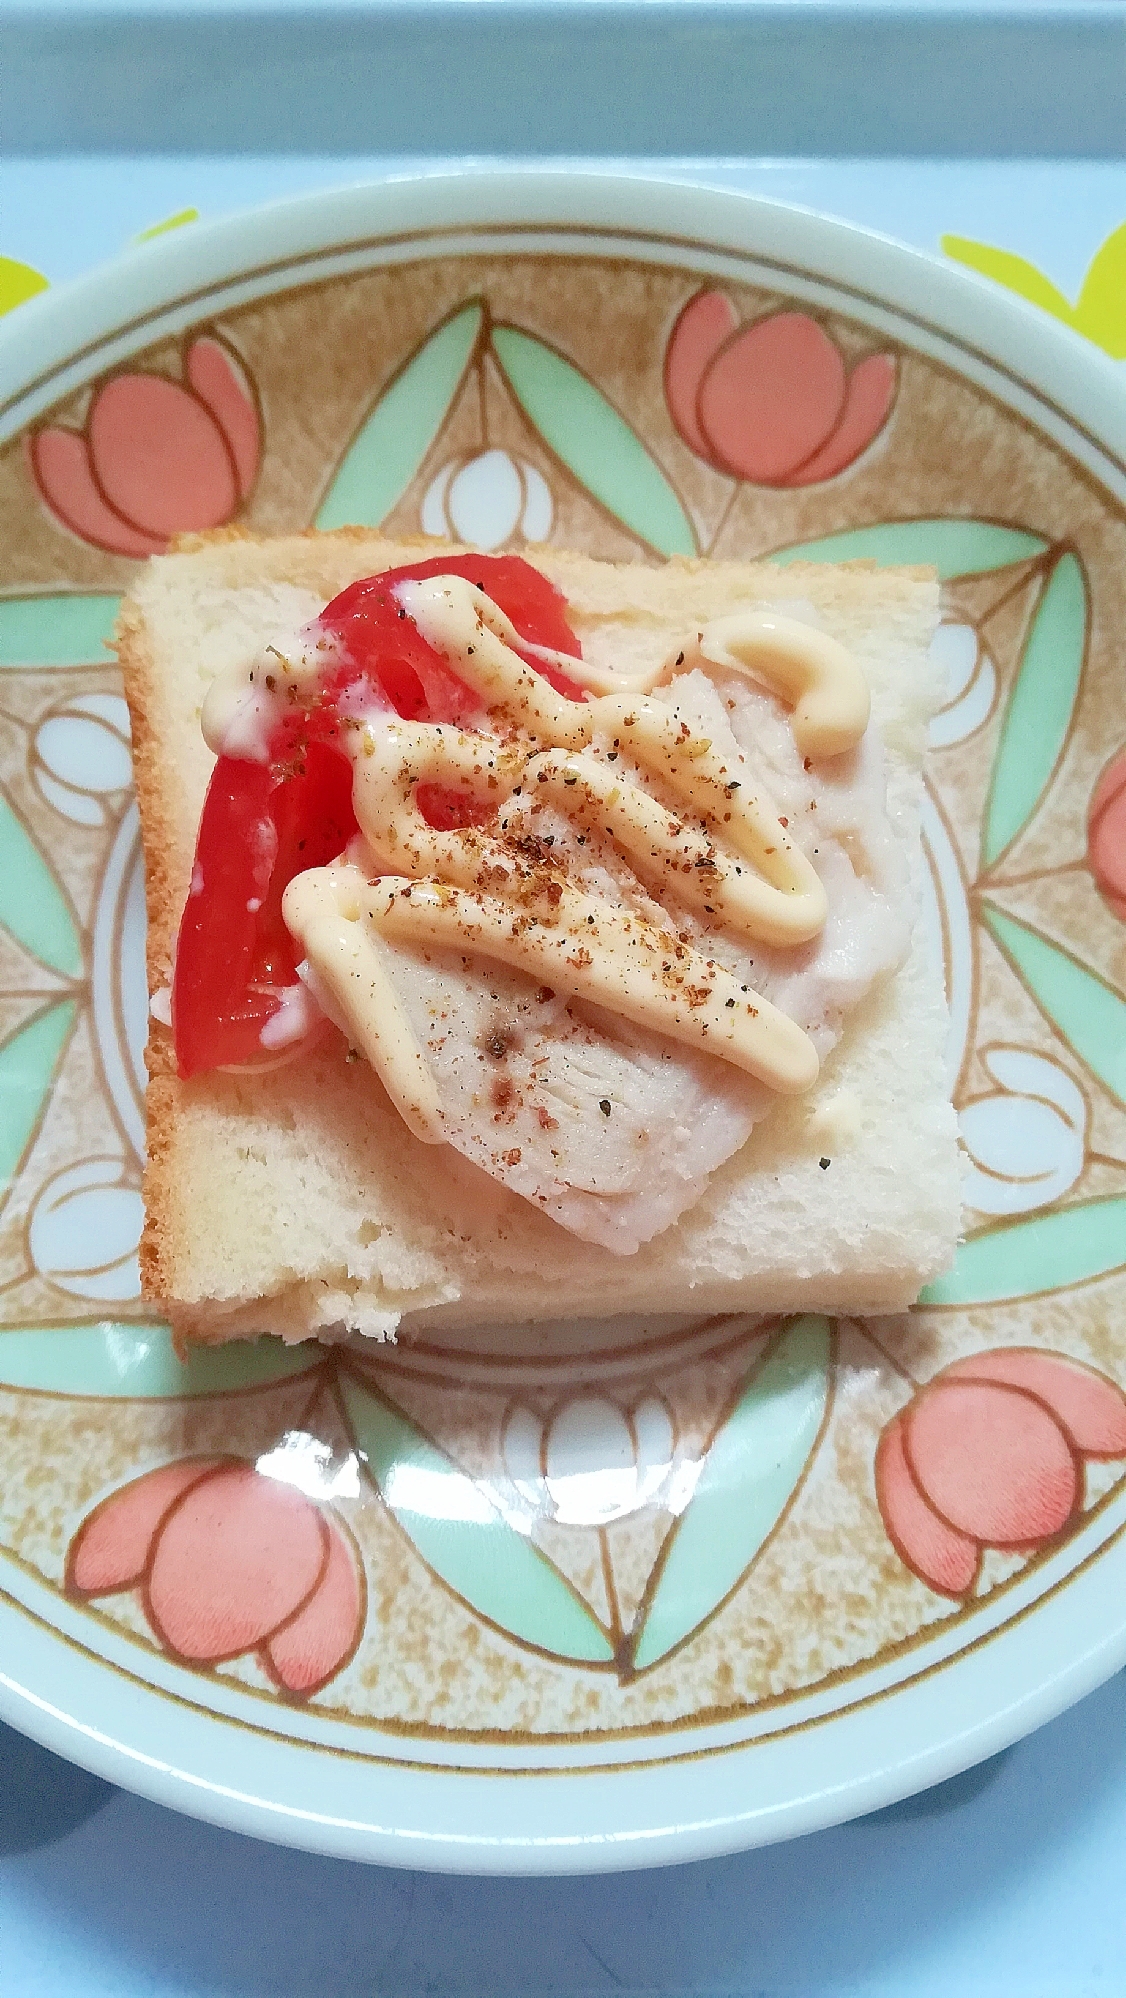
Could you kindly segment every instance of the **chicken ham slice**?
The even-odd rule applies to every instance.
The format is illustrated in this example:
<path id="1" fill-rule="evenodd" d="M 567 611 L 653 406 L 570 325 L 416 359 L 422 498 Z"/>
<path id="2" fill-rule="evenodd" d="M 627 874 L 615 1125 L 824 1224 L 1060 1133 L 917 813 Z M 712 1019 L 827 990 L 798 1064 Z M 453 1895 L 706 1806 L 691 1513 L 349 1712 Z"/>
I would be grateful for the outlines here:
<path id="1" fill-rule="evenodd" d="M 579 1237 L 627 1257 L 667 1228 L 696 1201 L 711 1175 L 740 1149 L 775 1099 L 769 1089 L 729 1063 L 555 992 L 521 972 L 481 955 L 383 940 L 383 960 L 407 1021 L 436 1082 L 446 1140 L 473 1163 Z M 503 808 L 507 832 L 537 842 L 576 884 L 678 931 L 787 1012 L 812 1039 L 823 1062 L 839 1038 L 846 1013 L 902 961 L 910 933 L 910 897 L 901 841 L 888 817 L 882 751 L 871 729 L 858 749 L 810 773 L 798 753 L 781 703 L 743 681 L 717 682 L 697 671 L 677 677 L 661 693 L 677 713 L 776 799 L 829 891 L 829 916 L 820 938 L 798 950 L 742 945 L 671 902 L 655 904 L 609 839 L 584 833 L 555 808 L 524 796 Z M 618 773 L 632 774 L 623 756 Z"/>
<path id="2" fill-rule="evenodd" d="M 699 1195 L 712 1171 L 742 1145 L 769 1101 L 769 1091 L 733 1067 L 676 1046 L 599 1008 L 566 1000 L 492 960 L 452 951 L 420 951 L 384 944 L 384 961 L 407 1019 L 437 1082 L 446 1140 L 467 1158 L 583 1239 L 627 1256 L 676 1219 Z"/>

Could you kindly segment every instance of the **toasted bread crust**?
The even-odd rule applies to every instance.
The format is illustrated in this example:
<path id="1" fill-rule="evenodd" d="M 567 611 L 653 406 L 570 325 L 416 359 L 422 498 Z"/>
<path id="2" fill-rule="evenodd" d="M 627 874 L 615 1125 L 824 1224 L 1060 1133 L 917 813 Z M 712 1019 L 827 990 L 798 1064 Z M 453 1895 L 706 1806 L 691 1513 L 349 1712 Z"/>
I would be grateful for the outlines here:
<path id="1" fill-rule="evenodd" d="M 133 768 L 144 850 L 147 917 L 146 963 L 150 996 L 171 984 L 173 944 L 182 905 L 182 887 L 173 864 L 174 846 L 168 804 L 173 789 L 167 749 L 154 719 L 159 712 L 153 655 L 143 616 L 133 601 L 125 599 L 117 621 L 115 640 L 131 719 Z M 143 1183 L 145 1221 L 139 1248 L 142 1297 L 162 1306 L 175 1291 L 175 1257 L 169 1253 L 172 1215 L 169 1163 L 177 1100 L 174 1052 L 170 1030 L 150 1014 L 145 1058 L 149 1079 L 146 1095 L 146 1160 Z"/>

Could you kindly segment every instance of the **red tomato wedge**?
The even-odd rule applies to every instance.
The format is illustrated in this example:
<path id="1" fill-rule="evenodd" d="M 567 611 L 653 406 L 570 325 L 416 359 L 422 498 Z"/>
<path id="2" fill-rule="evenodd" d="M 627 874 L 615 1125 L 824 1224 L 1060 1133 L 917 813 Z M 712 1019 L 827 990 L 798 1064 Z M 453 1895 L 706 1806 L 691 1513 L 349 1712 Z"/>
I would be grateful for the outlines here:
<path id="1" fill-rule="evenodd" d="M 172 995 L 172 1020 L 178 1070 L 183 1078 L 214 1068 L 252 1065 L 272 1057 L 261 1041 L 262 1030 L 279 1008 L 281 991 L 295 982 L 298 954 L 281 917 L 281 897 L 290 880 L 304 868 L 324 865 L 337 857 L 357 830 L 352 804 L 352 766 L 345 756 L 325 743 L 309 744 L 301 771 L 279 782 L 267 765 L 221 756 L 216 765 L 203 808 L 190 892 L 179 930 Z"/>
<path id="2" fill-rule="evenodd" d="M 352 671 L 358 668 L 377 678 L 401 716 L 447 721 L 478 712 L 480 703 L 419 634 L 392 594 L 394 584 L 453 573 L 480 585 L 506 615 L 526 642 L 581 657 L 580 647 L 566 620 L 566 601 L 548 580 L 518 556 L 467 557 L 452 558 L 438 557 L 358 582 L 345 589 L 327 608 L 321 622 L 344 642 Z M 584 690 L 552 666 L 531 658 L 526 662 L 536 667 L 557 690 L 576 700 L 584 699 Z"/>
<path id="3" fill-rule="evenodd" d="M 203 806 L 190 891 L 178 934 L 172 994 L 172 1024 L 178 1071 L 182 1079 L 215 1069 L 258 1065 L 276 1058 L 260 1037 L 296 978 L 297 953 L 281 916 L 282 895 L 296 873 L 335 860 L 358 829 L 352 805 L 352 765 L 335 745 L 341 694 L 363 681 L 408 720 L 467 721 L 479 711 L 479 701 L 418 632 L 393 595 L 394 584 L 452 572 L 480 585 L 506 614 L 524 642 L 581 657 L 580 645 L 567 622 L 565 600 L 549 581 L 518 556 L 436 557 L 352 584 L 328 605 L 319 622 L 343 649 L 309 708 L 296 710 L 276 730 L 269 764 L 220 755 Z M 420 786 L 419 805 L 435 827 L 480 823 L 489 811 L 480 802 L 446 786 Z M 559 669 L 527 658 L 566 698 L 585 699 L 584 690 Z"/>

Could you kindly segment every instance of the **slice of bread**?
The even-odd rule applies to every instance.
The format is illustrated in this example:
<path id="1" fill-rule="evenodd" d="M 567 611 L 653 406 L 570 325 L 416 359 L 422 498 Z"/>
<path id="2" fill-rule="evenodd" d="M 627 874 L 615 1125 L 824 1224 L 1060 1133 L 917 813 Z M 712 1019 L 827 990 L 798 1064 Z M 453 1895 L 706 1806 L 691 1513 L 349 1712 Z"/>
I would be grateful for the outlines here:
<path id="1" fill-rule="evenodd" d="M 449 1148 L 423 1145 L 407 1131 L 366 1063 L 348 1060 L 342 1038 L 270 1072 L 177 1079 L 169 1031 L 154 1019 L 150 1036 L 143 1288 L 183 1335 L 210 1342 L 271 1331 L 291 1340 L 349 1330 L 377 1337 L 441 1327 L 681 1310 L 889 1312 L 902 1310 L 952 1259 L 961 1215 L 956 1130 L 942 1059 L 946 1016 L 941 974 L 917 920 L 907 961 L 866 995 L 807 1096 L 782 1099 L 684 1216 L 629 1257 L 581 1242 Z M 234 531 L 188 539 L 146 569 L 122 609 L 117 638 L 134 728 L 134 758 L 146 853 L 151 991 L 166 989 L 212 757 L 200 733 L 200 705 L 216 671 L 299 625 L 352 580 L 437 552 L 435 543 L 393 544 L 365 531 L 255 541 Z M 928 571 L 694 562 L 612 565 L 544 548 L 533 560 L 564 592 L 585 654 L 627 669 L 664 654 L 687 629 L 754 602 L 811 604 L 822 627 L 852 650 L 867 676 L 887 762 L 889 819 L 908 852 L 917 902 L 923 867 L 918 828 L 927 722 L 942 696 L 927 650 L 938 615 L 937 585 Z"/>

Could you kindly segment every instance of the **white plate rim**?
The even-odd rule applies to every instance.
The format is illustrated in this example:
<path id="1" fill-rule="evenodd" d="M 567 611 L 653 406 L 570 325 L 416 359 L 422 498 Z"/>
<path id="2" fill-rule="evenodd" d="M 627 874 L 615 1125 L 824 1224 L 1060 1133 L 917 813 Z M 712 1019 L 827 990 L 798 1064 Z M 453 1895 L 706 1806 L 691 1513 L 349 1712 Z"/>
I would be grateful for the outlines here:
<path id="1" fill-rule="evenodd" d="M 253 1835 L 349 1858 L 457 1872 L 575 1874 L 698 1859 L 810 1831 L 894 1802 L 998 1752 L 1092 1690 L 1126 1662 L 1126 1544 L 1121 1529 L 1025 1618 L 937 1671 L 802 1731 L 663 1766 L 503 1777 L 414 1767 L 365 1767 L 341 1756 L 256 1734 L 123 1677 L 67 1644 L 31 1609 L 0 1588 L 0 1658 L 23 1658 L 18 1673 L 0 1669 L 0 1715 L 50 1749 L 158 1802 Z M 598 172 L 512 169 L 367 183 L 288 200 L 174 233 L 24 305 L 0 331 L 0 442 L 83 380 L 190 320 L 234 272 L 261 269 L 256 296 L 279 286 L 270 275 L 290 263 L 321 258 L 325 274 L 391 237 L 413 245 L 423 234 L 456 250 L 459 230 L 496 229 L 498 248 L 569 230 L 576 248 L 600 240 L 661 243 L 690 263 L 694 250 L 781 266 L 813 295 L 819 284 L 854 297 L 858 315 L 931 352 L 948 340 L 964 359 L 960 368 L 1066 445 L 1117 497 L 1126 498 L 1126 399 L 1118 370 L 1084 340 L 980 279 L 866 230 L 760 197 Z"/>

